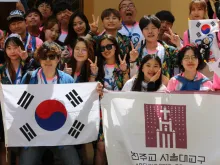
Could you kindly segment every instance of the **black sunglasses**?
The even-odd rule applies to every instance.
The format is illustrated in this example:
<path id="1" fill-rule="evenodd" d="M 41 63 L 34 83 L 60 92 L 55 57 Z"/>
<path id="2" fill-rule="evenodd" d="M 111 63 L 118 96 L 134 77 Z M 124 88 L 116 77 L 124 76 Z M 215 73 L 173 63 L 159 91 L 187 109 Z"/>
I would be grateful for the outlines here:
<path id="1" fill-rule="evenodd" d="M 47 60 L 49 57 L 49 60 L 53 60 L 58 56 L 56 55 L 46 55 L 39 58 L 42 60 Z"/>
<path id="2" fill-rule="evenodd" d="M 104 49 L 111 50 L 113 48 L 114 44 L 108 44 L 105 46 L 100 46 L 100 51 L 103 52 L 106 50 Z"/>

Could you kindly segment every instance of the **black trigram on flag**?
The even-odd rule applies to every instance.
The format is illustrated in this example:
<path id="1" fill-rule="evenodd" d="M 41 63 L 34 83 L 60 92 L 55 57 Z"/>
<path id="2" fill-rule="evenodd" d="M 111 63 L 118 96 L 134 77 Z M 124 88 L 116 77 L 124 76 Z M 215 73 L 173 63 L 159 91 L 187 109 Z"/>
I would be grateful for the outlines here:
<path id="1" fill-rule="evenodd" d="M 78 97 L 78 93 L 73 89 L 72 91 L 67 94 L 66 95 L 67 98 L 75 108 L 77 106 L 84 101 L 82 99 L 79 95 Z"/>
<path id="2" fill-rule="evenodd" d="M 33 130 L 27 122 L 26 124 L 21 127 L 20 126 L 20 130 L 27 139 L 29 141 L 31 141 L 33 139 L 35 139 L 33 138 L 37 136 L 35 132 Z"/>
<path id="3" fill-rule="evenodd" d="M 197 22 L 196 27 L 198 27 L 199 28 L 201 24 L 200 22 Z"/>
<path id="4" fill-rule="evenodd" d="M 217 25 L 216 24 L 213 20 L 210 24 L 213 26 Z"/>
<path id="5" fill-rule="evenodd" d="M 29 93 L 25 91 L 24 91 L 21 97 L 17 103 L 19 105 L 25 109 L 27 109 L 34 97 L 34 96 Z"/>
<path id="6" fill-rule="evenodd" d="M 80 134 L 80 133 L 83 129 L 85 125 L 79 121 L 77 119 L 73 124 L 68 133 L 68 134 L 77 139 Z"/>
<path id="7" fill-rule="evenodd" d="M 199 32 L 195 34 L 198 36 L 196 37 L 201 37 L 201 33 Z"/>

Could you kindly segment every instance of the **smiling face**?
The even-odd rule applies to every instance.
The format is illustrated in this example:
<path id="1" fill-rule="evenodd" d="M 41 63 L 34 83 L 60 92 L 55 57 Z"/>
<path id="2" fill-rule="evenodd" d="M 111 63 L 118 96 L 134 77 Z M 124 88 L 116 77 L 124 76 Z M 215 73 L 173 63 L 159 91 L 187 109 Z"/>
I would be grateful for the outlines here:
<path id="1" fill-rule="evenodd" d="M 182 65 L 185 71 L 190 72 L 195 72 L 197 70 L 198 64 L 199 64 L 198 59 L 195 55 L 192 49 L 190 49 L 186 51 L 182 60 Z"/>
<path id="2" fill-rule="evenodd" d="M 101 43 L 100 47 L 104 50 L 101 52 L 101 53 L 103 57 L 107 60 L 114 60 L 115 58 L 115 53 L 116 49 L 114 45 L 113 46 L 113 42 L 107 39 L 104 39 Z"/>
<path id="3" fill-rule="evenodd" d="M 49 53 L 48 52 L 46 56 L 47 58 L 45 59 L 40 58 L 40 64 L 43 70 L 44 71 L 49 72 L 53 72 L 55 71 L 57 66 L 59 62 L 59 58 L 55 55 L 55 58 L 54 56 L 54 54 Z M 49 59 L 51 58 L 48 58 L 53 56 L 54 57 L 53 59 Z"/>
<path id="4" fill-rule="evenodd" d="M 31 26 L 29 27 L 34 26 L 39 26 L 39 28 L 41 24 L 41 20 L 39 14 L 38 14 L 34 12 L 30 13 L 26 16 L 25 20 L 26 18 L 26 22 L 27 26 Z"/>
<path id="5" fill-rule="evenodd" d="M 103 19 L 103 23 L 104 29 L 109 30 L 118 30 L 119 26 L 120 26 L 121 22 L 118 17 L 117 17 L 113 14 L 111 14 Z"/>
<path id="6" fill-rule="evenodd" d="M 54 41 L 58 38 L 59 34 L 59 28 L 58 24 L 55 24 L 52 28 L 48 29 L 45 30 L 45 41 Z"/>
<path id="7" fill-rule="evenodd" d="M 144 64 L 142 68 L 142 72 L 144 73 L 144 80 L 149 82 L 152 77 L 158 72 L 160 68 L 160 65 L 155 59 L 151 59 L 149 60 Z"/>
<path id="8" fill-rule="evenodd" d="M 88 50 L 85 43 L 83 41 L 79 41 L 79 43 L 78 41 L 74 49 L 74 57 L 77 62 L 85 62 L 88 58 Z"/>
<path id="9" fill-rule="evenodd" d="M 7 46 L 6 47 L 6 53 L 10 60 L 16 60 L 20 59 L 20 57 L 18 53 L 19 51 L 19 46 L 12 42 L 9 42 Z"/>
<path id="10" fill-rule="evenodd" d="M 80 17 L 76 16 L 73 21 L 73 28 L 77 35 L 80 36 L 84 36 L 85 34 L 86 28 L 86 24 L 85 23 Z"/>
<path id="11" fill-rule="evenodd" d="M 193 20 L 200 20 L 205 18 L 206 12 L 204 8 L 199 4 L 193 4 L 190 11 L 190 18 Z"/>
<path id="12" fill-rule="evenodd" d="M 26 24 L 24 20 L 16 20 L 18 21 L 14 21 L 10 23 L 9 28 L 12 33 L 16 33 L 22 36 L 26 31 Z"/>
<path id="13" fill-rule="evenodd" d="M 142 32 L 147 42 L 153 42 L 157 41 L 159 33 L 159 30 L 154 24 L 150 23 L 142 30 Z"/>
<path id="14" fill-rule="evenodd" d="M 122 18 L 122 21 L 126 23 L 127 24 L 133 24 L 135 21 L 137 11 L 136 10 L 134 3 L 130 0 L 125 0 L 120 4 L 119 9 L 120 9 L 119 11 Z"/>

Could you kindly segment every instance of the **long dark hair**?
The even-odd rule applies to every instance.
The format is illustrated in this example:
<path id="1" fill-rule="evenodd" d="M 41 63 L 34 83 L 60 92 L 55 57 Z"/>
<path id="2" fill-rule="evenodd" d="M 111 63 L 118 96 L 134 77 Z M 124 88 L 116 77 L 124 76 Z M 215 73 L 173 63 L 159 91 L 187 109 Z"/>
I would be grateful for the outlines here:
<path id="1" fill-rule="evenodd" d="M 11 37 L 6 40 L 4 49 L 5 51 L 5 63 L 8 69 L 10 77 L 12 82 L 14 82 L 16 78 L 16 71 L 11 62 L 11 61 L 6 52 L 6 50 L 9 44 L 12 44 L 17 46 L 21 48 L 21 50 L 25 50 L 24 46 L 21 40 L 17 37 Z"/>
<path id="2" fill-rule="evenodd" d="M 146 55 L 142 60 L 139 69 L 137 77 L 134 82 L 133 86 L 132 87 L 132 91 L 142 91 L 142 81 L 144 81 L 144 73 L 142 71 L 143 65 L 148 61 L 152 59 L 156 60 L 158 63 L 161 69 L 162 66 L 161 61 L 161 60 L 158 56 L 154 55 Z M 159 79 L 155 81 L 154 86 L 153 88 L 149 88 L 149 84 L 147 90 L 148 91 L 157 91 L 160 87 L 162 83 L 162 71 L 159 78 Z"/>
<path id="3" fill-rule="evenodd" d="M 94 62 L 95 58 L 94 54 L 93 43 L 89 40 L 84 37 L 79 37 L 75 43 L 73 47 L 74 49 L 76 45 L 79 42 L 84 42 L 86 46 L 88 53 L 88 58 Z M 79 78 L 79 82 L 89 82 L 89 78 L 91 73 L 90 66 L 90 64 L 88 60 L 87 59 L 84 63 L 84 65 L 82 66 Z M 76 70 L 77 62 L 75 58 L 74 57 L 74 51 L 73 49 L 73 54 L 71 59 L 69 63 L 67 63 L 71 66 L 72 70 L 72 76 L 73 78 Z"/>
<path id="4" fill-rule="evenodd" d="M 98 67 L 99 67 L 97 79 L 99 81 L 102 83 L 104 83 L 105 71 L 104 72 L 105 59 L 102 55 L 100 49 L 101 51 L 101 42 L 106 39 L 112 42 L 116 49 L 115 52 L 115 56 L 116 64 L 119 65 L 120 63 L 118 56 L 120 52 L 120 48 L 119 47 L 116 39 L 112 35 L 108 35 L 106 34 L 102 36 L 99 41 L 97 51 L 98 49 Z"/>
<path id="5" fill-rule="evenodd" d="M 76 41 L 78 37 L 77 33 L 74 31 L 73 26 L 73 22 L 76 17 L 80 17 L 78 18 L 82 19 L 83 23 L 84 21 L 86 26 L 85 35 L 89 32 L 90 28 L 89 23 L 87 17 L 80 11 L 78 11 L 74 13 L 70 18 L 68 26 L 68 34 L 64 42 L 65 45 L 71 45 L 69 46 L 73 48 L 73 46 Z"/>

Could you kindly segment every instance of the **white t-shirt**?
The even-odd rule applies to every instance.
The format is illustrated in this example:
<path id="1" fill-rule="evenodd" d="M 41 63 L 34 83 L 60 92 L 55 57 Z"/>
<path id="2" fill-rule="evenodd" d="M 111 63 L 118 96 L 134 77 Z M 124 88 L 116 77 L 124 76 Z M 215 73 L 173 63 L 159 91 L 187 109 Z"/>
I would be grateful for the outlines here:
<path id="1" fill-rule="evenodd" d="M 139 42 L 140 44 L 143 39 L 144 41 L 144 37 L 141 30 L 139 26 L 139 24 L 137 21 L 133 26 L 123 25 L 122 23 L 122 27 L 118 32 L 122 34 L 123 35 L 128 36 L 126 37 L 131 38 L 133 45 L 134 43 L 135 48 Z"/>
<path id="2" fill-rule="evenodd" d="M 132 78 L 128 80 L 124 85 L 122 89 L 122 91 L 123 91 L 127 92 L 132 90 L 133 85 L 136 78 Z M 162 92 L 166 91 L 167 87 L 166 89 L 166 86 L 162 84 L 161 87 L 156 91 Z M 144 91 L 143 89 L 142 91 Z"/>

